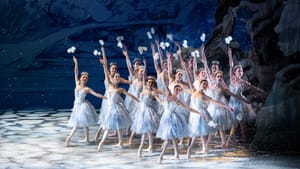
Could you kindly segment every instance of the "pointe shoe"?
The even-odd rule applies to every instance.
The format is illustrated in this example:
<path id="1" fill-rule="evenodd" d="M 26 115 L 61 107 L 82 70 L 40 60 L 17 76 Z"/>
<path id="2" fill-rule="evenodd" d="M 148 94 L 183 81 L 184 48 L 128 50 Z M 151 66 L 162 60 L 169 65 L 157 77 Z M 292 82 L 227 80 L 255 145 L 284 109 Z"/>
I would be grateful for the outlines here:
<path id="1" fill-rule="evenodd" d="M 158 164 L 162 164 L 163 158 L 161 157 L 159 157 L 158 162 Z"/>
<path id="2" fill-rule="evenodd" d="M 142 157 L 142 148 L 141 150 L 139 147 L 138 152 L 137 154 L 139 158 Z"/>
<path id="3" fill-rule="evenodd" d="M 188 148 L 187 151 L 187 159 L 190 159 L 191 157 L 191 148 Z"/>
<path id="4" fill-rule="evenodd" d="M 68 147 L 70 143 L 70 137 L 67 137 L 67 138 L 65 142 L 65 147 Z"/>
<path id="5" fill-rule="evenodd" d="M 130 145 L 133 144 L 133 137 L 130 137 L 128 141 L 129 146 Z"/>
<path id="6" fill-rule="evenodd" d="M 175 155 L 169 159 L 173 160 L 179 160 L 179 156 L 178 155 Z"/>
<path id="7" fill-rule="evenodd" d="M 122 148 L 123 146 L 123 144 L 119 143 L 111 146 L 116 147 Z"/>
<path id="8" fill-rule="evenodd" d="M 230 139 L 227 139 L 225 146 L 225 148 L 227 148 L 235 144 L 234 140 L 231 139 L 233 138 L 228 138 Z"/>
<path id="9" fill-rule="evenodd" d="M 208 154 L 208 150 L 204 149 L 204 150 L 196 152 L 196 154 Z"/>
<path id="10" fill-rule="evenodd" d="M 98 146 L 98 150 L 97 148 L 98 152 L 100 152 L 102 151 L 102 143 L 100 142 Z"/>
<path id="11" fill-rule="evenodd" d="M 153 152 L 153 148 L 151 147 L 150 147 L 146 149 L 143 149 L 143 151 L 152 153 Z"/>
<path id="12" fill-rule="evenodd" d="M 224 144 L 219 144 L 221 145 L 216 145 L 215 148 L 225 148 L 227 146 Z"/>

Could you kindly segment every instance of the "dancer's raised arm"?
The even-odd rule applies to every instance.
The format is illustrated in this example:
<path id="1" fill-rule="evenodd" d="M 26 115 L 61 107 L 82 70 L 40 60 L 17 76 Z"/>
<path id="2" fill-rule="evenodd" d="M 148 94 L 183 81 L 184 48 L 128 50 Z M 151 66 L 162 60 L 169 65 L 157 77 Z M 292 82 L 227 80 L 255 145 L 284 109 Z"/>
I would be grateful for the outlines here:
<path id="1" fill-rule="evenodd" d="M 74 77 L 75 83 L 77 86 L 79 82 L 78 75 L 79 70 L 78 69 L 78 62 L 76 57 L 74 56 L 73 55 L 74 69 Z"/>
<path id="2" fill-rule="evenodd" d="M 156 71 L 157 75 L 162 71 L 158 64 L 158 60 L 156 56 L 154 55 L 159 54 L 155 52 L 155 48 L 153 43 L 150 44 L 150 45 L 152 52 L 154 66 Z"/>
<path id="3" fill-rule="evenodd" d="M 125 57 L 127 66 L 129 73 L 129 74 L 131 78 L 134 77 L 134 73 L 130 59 L 128 53 L 127 47 L 123 44 L 123 51 L 122 49 L 123 54 Z"/>

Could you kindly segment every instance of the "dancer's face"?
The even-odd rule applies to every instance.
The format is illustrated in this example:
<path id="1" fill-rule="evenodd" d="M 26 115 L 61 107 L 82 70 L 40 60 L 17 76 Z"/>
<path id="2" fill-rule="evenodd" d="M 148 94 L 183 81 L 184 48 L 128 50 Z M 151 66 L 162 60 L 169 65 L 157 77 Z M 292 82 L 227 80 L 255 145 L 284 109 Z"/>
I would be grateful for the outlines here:
<path id="1" fill-rule="evenodd" d="M 199 74 L 200 79 L 206 79 L 207 77 L 206 71 L 204 70 L 202 70 Z"/>
<path id="2" fill-rule="evenodd" d="M 138 73 L 139 76 L 143 76 L 144 74 L 144 69 L 143 68 L 139 68 Z"/>
<path id="3" fill-rule="evenodd" d="M 176 79 L 178 80 L 182 80 L 183 75 L 182 72 L 177 72 L 176 75 Z"/>
<path id="4" fill-rule="evenodd" d="M 239 69 L 238 67 L 235 71 L 235 75 L 240 78 L 241 77 L 243 76 L 243 69 L 239 67 Z"/>
<path id="5" fill-rule="evenodd" d="M 113 78 L 113 82 L 117 84 L 120 82 L 120 76 L 117 72 L 116 74 L 114 74 Z"/>
<path id="6" fill-rule="evenodd" d="M 206 90 L 208 86 L 208 82 L 206 81 L 202 81 L 200 85 L 200 89 L 205 90 Z"/>
<path id="7" fill-rule="evenodd" d="M 88 81 L 88 75 L 83 75 L 80 77 L 80 81 L 82 84 L 86 84 Z"/>
<path id="8" fill-rule="evenodd" d="M 134 69 L 136 69 L 137 70 L 141 64 L 140 61 L 136 61 L 135 63 L 134 61 Z"/>
<path id="9" fill-rule="evenodd" d="M 211 69 L 212 73 L 213 73 L 219 70 L 219 66 L 217 64 L 213 64 L 211 67 Z"/>
<path id="10" fill-rule="evenodd" d="M 220 82 L 222 80 L 223 76 L 221 73 L 218 73 L 215 77 L 218 82 Z"/>
<path id="11" fill-rule="evenodd" d="M 163 69 L 168 70 L 168 65 L 166 61 L 164 61 L 162 67 L 163 65 Z"/>
<path id="12" fill-rule="evenodd" d="M 154 84 L 155 83 L 154 80 L 150 79 L 147 81 L 147 86 L 150 87 L 152 87 Z"/>
<path id="13" fill-rule="evenodd" d="M 180 87 L 175 87 L 174 89 L 174 93 L 175 95 L 180 94 L 180 93 L 182 90 L 182 88 Z"/>
<path id="14" fill-rule="evenodd" d="M 112 65 L 110 68 L 110 73 L 113 74 L 117 72 L 117 66 L 116 65 Z"/>

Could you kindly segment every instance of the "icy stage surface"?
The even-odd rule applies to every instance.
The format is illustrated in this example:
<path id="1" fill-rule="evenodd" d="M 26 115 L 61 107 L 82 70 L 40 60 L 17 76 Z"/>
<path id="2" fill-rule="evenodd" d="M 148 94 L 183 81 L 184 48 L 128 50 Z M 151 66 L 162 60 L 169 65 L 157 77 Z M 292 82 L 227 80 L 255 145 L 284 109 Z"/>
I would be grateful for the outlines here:
<path id="1" fill-rule="evenodd" d="M 81 128 L 73 138 L 69 147 L 64 147 L 64 142 L 71 129 L 67 127 L 67 123 L 70 113 L 70 109 L 61 109 L 57 110 L 40 108 L 42 109 L 10 110 L 0 110 L 0 133 L 1 137 L 0 144 L 0 168 L 10 169 L 21 168 L 39 169 L 44 168 L 52 169 L 77 168 L 134 168 L 138 169 L 143 168 L 211 168 L 215 169 L 220 168 L 240 168 L 247 169 L 254 168 L 277 169 L 289 169 L 300 168 L 300 160 L 299 155 L 289 156 L 269 154 L 262 152 L 250 152 L 247 148 L 248 145 L 244 145 L 239 142 L 237 146 L 228 149 L 214 148 L 219 138 L 215 138 L 210 145 L 210 151 L 207 155 L 197 154 L 196 151 L 202 150 L 199 143 L 195 148 L 189 161 L 186 156 L 186 145 L 180 147 L 180 160 L 172 160 L 173 152 L 171 145 L 168 150 L 161 165 L 157 163 L 160 152 L 161 141 L 156 139 L 153 153 L 143 152 L 143 157 L 137 158 L 137 151 L 140 139 L 137 135 L 132 145 L 128 145 L 128 137 L 124 135 L 124 148 L 114 148 L 112 145 L 117 143 L 117 138 L 112 136 L 106 141 L 102 152 L 97 152 L 97 146 L 93 140 L 96 131 L 98 126 L 90 127 L 90 138 L 91 142 L 88 144 L 79 141 L 85 137 Z"/>

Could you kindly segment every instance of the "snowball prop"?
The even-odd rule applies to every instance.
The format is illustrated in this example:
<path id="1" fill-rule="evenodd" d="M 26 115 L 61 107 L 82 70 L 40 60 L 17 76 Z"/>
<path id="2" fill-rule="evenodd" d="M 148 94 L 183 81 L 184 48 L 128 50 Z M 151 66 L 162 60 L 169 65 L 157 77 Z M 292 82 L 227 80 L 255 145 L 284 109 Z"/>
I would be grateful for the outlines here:
<path id="1" fill-rule="evenodd" d="M 242 114 L 240 112 L 236 117 L 237 120 L 240 121 L 242 120 Z"/>
<path id="2" fill-rule="evenodd" d="M 101 52 L 97 50 L 94 50 L 93 53 L 94 56 L 101 56 Z"/>
<path id="3" fill-rule="evenodd" d="M 157 60 L 159 59 L 159 53 L 155 52 L 155 53 L 153 57 L 156 61 Z"/>
<path id="4" fill-rule="evenodd" d="M 123 42 L 124 38 L 123 36 L 118 36 L 116 39 L 118 43 L 117 42 L 117 46 L 121 48 L 122 50 L 123 47 L 122 40 Z"/>
<path id="5" fill-rule="evenodd" d="M 152 39 L 152 36 L 150 32 L 147 32 L 147 35 L 148 39 Z"/>
<path id="6" fill-rule="evenodd" d="M 199 58 L 200 56 L 200 54 L 198 50 L 194 50 L 196 51 L 191 52 L 191 54 L 194 58 L 195 57 Z"/>
<path id="7" fill-rule="evenodd" d="M 150 33 L 155 34 L 155 30 L 152 26 L 151 31 L 152 32 Z"/>
<path id="8" fill-rule="evenodd" d="M 173 35 L 171 34 L 167 34 L 166 37 L 168 39 L 171 41 L 173 41 Z"/>
<path id="9" fill-rule="evenodd" d="M 176 60 L 180 59 L 179 58 L 177 54 L 175 53 L 174 52 L 173 56 L 175 59 Z"/>
<path id="10" fill-rule="evenodd" d="M 104 42 L 101 38 L 99 41 L 99 44 L 102 46 L 104 46 Z"/>
<path id="11" fill-rule="evenodd" d="M 189 41 L 185 40 L 183 41 L 183 45 L 181 45 L 185 48 L 188 48 L 188 42 Z"/>
<path id="12" fill-rule="evenodd" d="M 118 41 L 117 46 L 122 49 L 123 47 L 123 45 L 121 41 Z"/>
<path id="13" fill-rule="evenodd" d="M 169 42 L 160 42 L 160 47 L 164 50 L 170 46 Z"/>
<path id="14" fill-rule="evenodd" d="M 147 47 L 143 46 L 139 46 L 138 49 L 140 55 L 142 55 L 144 51 L 147 51 Z"/>
<path id="15" fill-rule="evenodd" d="M 119 41 L 123 41 L 124 39 L 124 37 L 123 36 L 119 36 L 115 39 L 119 42 Z"/>
<path id="16" fill-rule="evenodd" d="M 68 47 L 67 52 L 68 54 L 72 54 L 75 53 L 76 49 L 77 48 L 73 46 L 69 48 Z"/>
<path id="17" fill-rule="evenodd" d="M 208 124 L 208 126 L 215 128 L 217 127 L 217 124 L 213 121 L 209 121 Z"/>
<path id="18" fill-rule="evenodd" d="M 160 47 L 164 50 L 166 47 L 164 42 L 160 42 Z"/>
<path id="19" fill-rule="evenodd" d="M 233 37 L 229 36 L 225 38 L 225 42 L 228 46 L 232 40 L 232 38 Z"/>
<path id="20" fill-rule="evenodd" d="M 204 42 L 206 37 L 205 33 L 202 33 L 200 37 L 200 39 L 203 43 Z"/>

